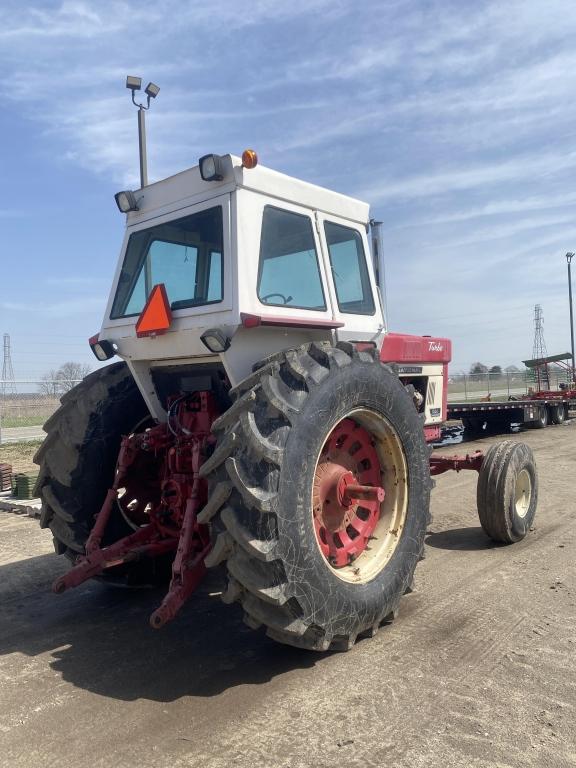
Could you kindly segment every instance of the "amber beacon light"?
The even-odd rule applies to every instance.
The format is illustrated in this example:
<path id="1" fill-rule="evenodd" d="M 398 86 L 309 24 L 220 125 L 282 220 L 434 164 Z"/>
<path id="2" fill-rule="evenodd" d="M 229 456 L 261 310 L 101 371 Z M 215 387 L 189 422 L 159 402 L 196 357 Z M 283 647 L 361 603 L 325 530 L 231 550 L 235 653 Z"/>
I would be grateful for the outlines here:
<path id="1" fill-rule="evenodd" d="M 251 149 L 245 149 L 242 155 L 242 167 L 248 169 L 252 169 L 256 167 L 258 163 L 258 157 L 255 151 Z"/>

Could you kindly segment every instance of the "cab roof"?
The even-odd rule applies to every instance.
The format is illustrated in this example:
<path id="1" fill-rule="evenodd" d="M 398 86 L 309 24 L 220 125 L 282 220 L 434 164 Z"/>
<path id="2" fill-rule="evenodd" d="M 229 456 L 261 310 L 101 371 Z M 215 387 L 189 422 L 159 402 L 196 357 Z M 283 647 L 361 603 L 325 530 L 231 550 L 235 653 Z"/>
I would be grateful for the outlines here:
<path id="1" fill-rule="evenodd" d="M 259 165 L 252 169 L 243 168 L 241 158 L 226 154 L 222 157 L 224 172 L 222 181 L 203 181 L 198 165 L 134 192 L 140 210 L 126 214 L 128 226 L 144 221 L 232 191 L 246 189 L 277 200 L 295 204 L 344 218 L 365 225 L 369 220 L 369 205 L 359 200 L 278 172 Z"/>

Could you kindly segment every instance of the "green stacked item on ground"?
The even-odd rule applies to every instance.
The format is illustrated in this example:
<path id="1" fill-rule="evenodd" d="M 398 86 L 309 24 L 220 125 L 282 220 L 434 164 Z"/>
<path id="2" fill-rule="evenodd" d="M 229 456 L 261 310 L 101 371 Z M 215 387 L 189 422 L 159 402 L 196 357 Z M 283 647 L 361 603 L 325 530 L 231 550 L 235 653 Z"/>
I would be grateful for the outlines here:
<path id="1" fill-rule="evenodd" d="M 13 475 L 12 484 L 12 490 L 14 498 L 25 499 L 33 498 L 33 491 L 38 475 L 38 474 L 32 474 L 18 473 Z"/>

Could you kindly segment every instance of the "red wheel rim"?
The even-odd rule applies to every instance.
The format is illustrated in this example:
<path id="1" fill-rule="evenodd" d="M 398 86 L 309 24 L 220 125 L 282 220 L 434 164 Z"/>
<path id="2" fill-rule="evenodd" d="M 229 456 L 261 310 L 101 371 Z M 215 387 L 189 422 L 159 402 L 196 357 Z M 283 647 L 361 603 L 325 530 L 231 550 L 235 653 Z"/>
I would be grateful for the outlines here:
<path id="1" fill-rule="evenodd" d="M 318 460 L 314 480 L 312 497 L 314 524 L 317 542 L 324 557 L 333 568 L 342 568 L 351 564 L 367 547 L 379 520 L 384 493 L 382 486 L 382 469 L 373 437 L 367 429 L 350 418 L 346 418 L 336 425 L 326 440 Z"/>
<path id="2" fill-rule="evenodd" d="M 159 456 L 154 453 L 138 451 L 127 472 L 118 494 L 117 505 L 123 517 L 130 527 L 136 529 L 150 522 L 150 511 L 158 505 L 160 498 L 160 491 L 161 475 L 163 464 Z M 155 422 L 149 417 L 145 417 L 131 430 L 131 434 L 143 432 Z"/>
<path id="3" fill-rule="evenodd" d="M 118 497 L 117 502 L 122 514 L 131 527 L 137 528 L 150 522 L 149 511 L 158 505 L 160 498 L 160 475 L 162 464 L 154 454 L 149 454 L 139 451 L 134 462 L 130 467 L 124 480 L 121 492 Z"/>

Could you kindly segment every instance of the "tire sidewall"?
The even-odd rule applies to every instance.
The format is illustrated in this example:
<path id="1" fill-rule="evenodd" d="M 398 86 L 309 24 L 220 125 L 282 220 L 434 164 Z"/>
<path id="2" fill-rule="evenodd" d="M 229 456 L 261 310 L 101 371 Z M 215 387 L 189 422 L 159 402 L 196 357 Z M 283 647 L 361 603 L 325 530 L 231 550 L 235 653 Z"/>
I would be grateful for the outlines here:
<path id="1" fill-rule="evenodd" d="M 533 523 L 536 511 L 538 486 L 535 465 L 531 455 L 525 451 L 515 450 L 510 457 L 506 472 L 508 476 L 506 484 L 506 505 L 510 538 L 515 542 L 519 541 L 525 537 Z M 526 468 L 531 480 L 531 496 L 529 508 L 525 516 L 521 517 L 516 510 L 515 491 L 516 480 L 520 472 Z"/>
<path id="2" fill-rule="evenodd" d="M 55 512 L 48 524 L 52 529 L 53 534 L 75 554 L 83 553 L 86 540 L 105 499 L 107 492 L 113 481 L 122 435 L 130 433 L 139 422 L 149 414 L 126 363 L 115 363 L 92 374 L 62 399 L 62 411 L 69 411 L 72 417 L 85 420 L 84 437 L 72 447 L 77 456 L 76 466 L 70 468 L 69 481 L 65 484 L 50 476 L 49 483 L 54 493 L 73 518 L 69 521 L 58 520 Z M 134 531 L 124 519 L 118 507 L 114 505 L 103 539 L 105 546 Z M 56 431 L 55 438 L 60 442 L 65 442 L 65 436 Z"/>
<path id="3" fill-rule="evenodd" d="M 558 405 L 554 406 L 551 419 L 552 423 L 558 425 L 562 424 L 565 420 L 565 407 L 563 403 Z"/>
<path id="4" fill-rule="evenodd" d="M 549 414 L 547 406 L 543 406 L 539 417 L 536 422 L 538 428 L 544 428 L 548 426 L 549 422 Z"/>
<path id="5" fill-rule="evenodd" d="M 379 363 L 365 362 L 355 359 L 346 367 L 334 370 L 321 384 L 313 388 L 292 426 L 286 444 L 276 509 L 280 555 L 284 565 L 291 595 L 295 597 L 304 613 L 304 620 L 324 627 L 335 634 L 346 634 L 354 631 L 360 621 L 366 627 L 375 624 L 395 609 L 411 578 L 419 558 L 428 520 L 430 482 L 427 446 L 424 441 L 422 426 L 412 402 L 394 373 Z M 365 408 L 385 417 L 395 430 L 403 446 L 408 470 L 407 514 L 403 531 L 394 553 L 382 571 L 365 584 L 353 584 L 340 579 L 325 561 L 317 542 L 313 520 L 311 498 L 317 459 L 326 439 L 335 425 L 357 408 Z"/>

